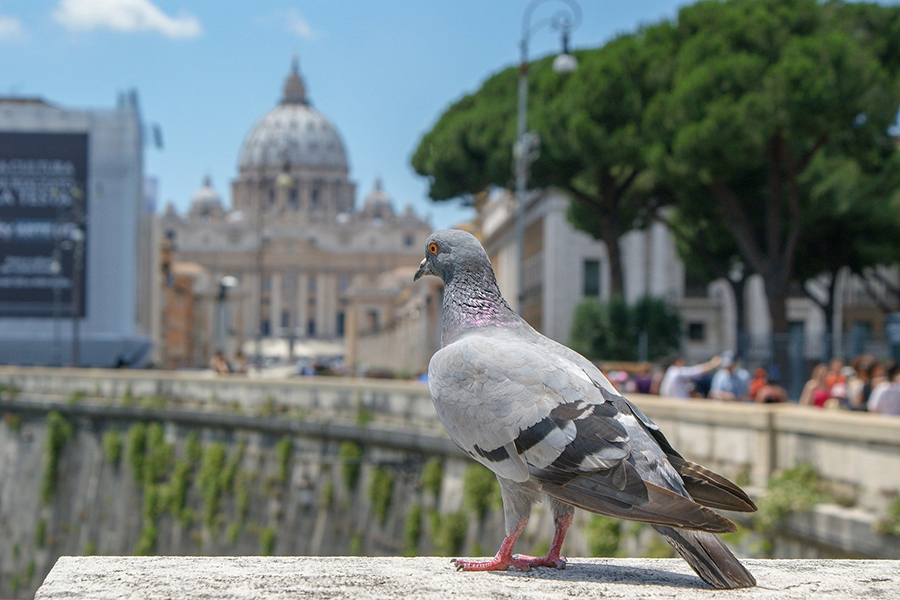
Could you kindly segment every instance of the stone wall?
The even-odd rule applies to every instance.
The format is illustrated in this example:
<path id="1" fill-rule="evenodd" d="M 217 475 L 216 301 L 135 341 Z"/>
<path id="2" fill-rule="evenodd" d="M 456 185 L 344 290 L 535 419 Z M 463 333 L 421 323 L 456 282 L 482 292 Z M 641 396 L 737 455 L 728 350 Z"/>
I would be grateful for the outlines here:
<path id="1" fill-rule="evenodd" d="M 502 537 L 502 517 L 492 483 L 479 496 L 482 508 L 474 506 L 467 477 L 476 477 L 478 468 L 451 443 L 437 420 L 425 385 L 411 382 L 318 378 L 272 381 L 233 377 L 211 378 L 189 373 L 0 368 L 0 575 L 0 595 L 32 590 L 60 554 L 131 554 L 139 551 L 164 554 L 431 554 L 490 554 Z M 776 470 L 809 462 L 857 508 L 822 507 L 808 517 L 793 516 L 788 524 L 803 535 L 863 556 L 900 556 L 896 538 L 866 534 L 900 488 L 900 419 L 799 408 L 693 402 L 637 396 L 633 399 L 662 427 L 672 444 L 686 456 L 761 491 Z M 548 512 L 539 507 L 518 549 L 539 552 L 553 533 Z M 573 556 L 590 555 L 593 518 L 581 511 L 566 550 Z M 136 475 L 135 456 L 162 466 L 154 476 Z M 425 464 L 440 464 L 439 491 L 424 482 Z M 105 446 L 117 435 L 121 446 L 116 461 Z M 355 486 L 348 483 L 348 468 L 360 467 Z M 146 445 L 139 453 L 134 447 L 141 427 Z M 181 476 L 184 501 L 172 503 Z M 619 548 L 634 555 L 634 541 Z M 56 465 L 56 475 L 48 479 L 48 465 Z"/>

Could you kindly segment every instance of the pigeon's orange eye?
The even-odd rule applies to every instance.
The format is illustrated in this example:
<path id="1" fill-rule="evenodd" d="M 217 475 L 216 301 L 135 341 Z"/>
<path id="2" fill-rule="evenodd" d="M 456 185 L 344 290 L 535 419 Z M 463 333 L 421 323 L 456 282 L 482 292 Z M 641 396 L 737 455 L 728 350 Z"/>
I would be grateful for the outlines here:
<path id="1" fill-rule="evenodd" d="M 438 245 L 433 242 L 429 244 L 428 249 L 429 253 L 433 255 L 438 253 Z"/>

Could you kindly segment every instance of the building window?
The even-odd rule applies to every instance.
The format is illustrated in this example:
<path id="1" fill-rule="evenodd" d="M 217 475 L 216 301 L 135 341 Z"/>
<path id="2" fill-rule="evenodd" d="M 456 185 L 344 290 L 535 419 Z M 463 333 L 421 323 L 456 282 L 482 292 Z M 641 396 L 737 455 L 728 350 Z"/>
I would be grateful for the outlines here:
<path id="1" fill-rule="evenodd" d="M 410 247 L 413 246 L 414 242 L 414 236 L 411 234 L 406 234 L 404 239 L 404 243 L 406 247 Z"/>
<path id="2" fill-rule="evenodd" d="M 290 315 L 289 311 L 284 310 L 286 311 L 282 311 L 281 318 L 281 328 L 285 328 L 289 327 L 290 323 Z"/>
<path id="3" fill-rule="evenodd" d="M 319 203 L 320 193 L 319 187 L 317 186 L 311 190 L 311 205 L 314 207 L 318 207 Z"/>
<path id="4" fill-rule="evenodd" d="M 341 275 L 339 278 L 339 291 L 343 293 L 347 290 L 350 284 L 350 275 Z"/>
<path id="5" fill-rule="evenodd" d="M 688 325 L 688 330 L 687 334 L 690 341 L 701 342 L 705 341 L 706 337 L 705 326 L 705 322 L 690 322 Z"/>
<path id="6" fill-rule="evenodd" d="M 271 331 L 270 324 L 270 319 L 263 319 L 260 327 L 262 336 L 269 336 Z"/>
<path id="7" fill-rule="evenodd" d="M 298 201 L 298 193 L 296 188 L 292 188 L 289 192 L 289 201 L 292 207 L 297 208 L 299 204 Z"/>
<path id="8" fill-rule="evenodd" d="M 596 259 L 585 259 L 583 263 L 583 295 L 587 297 L 600 297 L 600 261 Z"/>
<path id="9" fill-rule="evenodd" d="M 309 293 L 310 292 L 315 292 L 317 287 L 316 277 L 314 275 L 310 275 L 308 279 L 308 284 L 307 284 Z"/>
<path id="10" fill-rule="evenodd" d="M 307 323 L 307 335 L 310 337 L 314 337 L 316 334 L 316 324 L 314 319 L 309 319 Z"/>
<path id="11" fill-rule="evenodd" d="M 378 331 L 380 326 L 379 319 L 379 314 L 377 310 L 369 310 L 367 313 L 368 331 L 373 332 Z"/>
<path id="12" fill-rule="evenodd" d="M 342 311 L 337 313 L 336 318 L 336 332 L 337 336 L 342 337 L 344 336 L 345 328 L 345 313 Z"/>
<path id="13" fill-rule="evenodd" d="M 262 281 L 262 287 L 263 291 L 270 291 L 271 289 L 271 278 L 269 277 L 264 277 Z"/>

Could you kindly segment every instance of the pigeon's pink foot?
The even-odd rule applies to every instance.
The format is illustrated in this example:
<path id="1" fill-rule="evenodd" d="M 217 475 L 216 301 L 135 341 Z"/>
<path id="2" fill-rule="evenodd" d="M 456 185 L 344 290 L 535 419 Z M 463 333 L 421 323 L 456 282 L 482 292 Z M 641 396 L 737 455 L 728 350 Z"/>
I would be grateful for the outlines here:
<path id="1" fill-rule="evenodd" d="M 458 571 L 505 571 L 510 567 L 514 567 L 522 571 L 530 571 L 532 566 L 529 562 L 518 557 L 508 556 L 504 557 L 496 556 L 492 559 L 488 560 L 470 560 L 452 559 L 451 562 L 454 563 Z"/>
<path id="2" fill-rule="evenodd" d="M 567 562 L 565 557 L 557 556 L 553 556 L 548 554 L 548 556 L 542 557 L 536 557 L 525 555 L 515 555 L 515 558 L 526 562 L 533 567 L 547 567 L 562 570 L 566 569 Z"/>

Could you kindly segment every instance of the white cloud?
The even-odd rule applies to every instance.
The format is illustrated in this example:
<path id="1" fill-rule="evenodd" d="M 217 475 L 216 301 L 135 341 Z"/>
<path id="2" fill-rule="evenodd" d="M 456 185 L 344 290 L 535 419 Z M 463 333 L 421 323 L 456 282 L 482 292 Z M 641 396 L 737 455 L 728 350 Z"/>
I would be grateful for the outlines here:
<path id="1" fill-rule="evenodd" d="M 313 30 L 306 19 L 295 9 L 292 8 L 285 11 L 281 16 L 284 20 L 284 26 L 288 31 L 296 34 L 305 39 L 313 39 L 319 35 Z"/>
<path id="2" fill-rule="evenodd" d="M 202 30 L 199 20 L 191 15 L 183 13 L 173 17 L 166 14 L 149 0 L 61 0 L 53 14 L 53 18 L 66 28 L 83 31 L 98 29 L 106 29 L 121 32 L 156 32 L 171 38 L 191 38 L 200 35 Z"/>
<path id="3" fill-rule="evenodd" d="M 25 31 L 20 21 L 13 17 L 0 16 L 0 41 L 16 41 L 24 39 L 26 36 Z"/>

